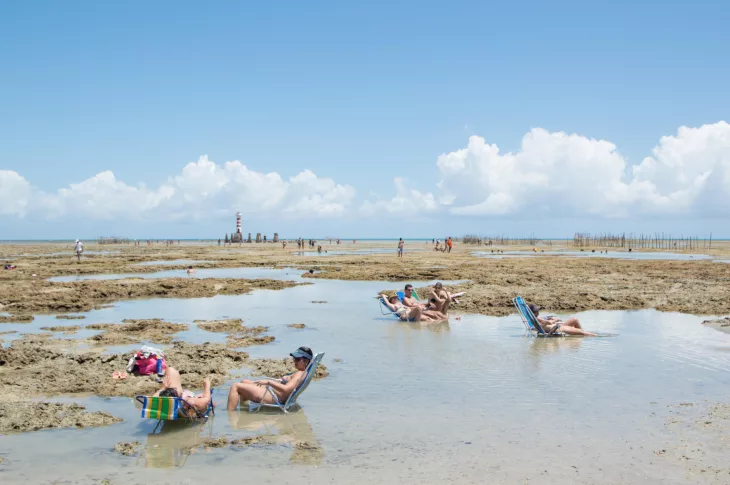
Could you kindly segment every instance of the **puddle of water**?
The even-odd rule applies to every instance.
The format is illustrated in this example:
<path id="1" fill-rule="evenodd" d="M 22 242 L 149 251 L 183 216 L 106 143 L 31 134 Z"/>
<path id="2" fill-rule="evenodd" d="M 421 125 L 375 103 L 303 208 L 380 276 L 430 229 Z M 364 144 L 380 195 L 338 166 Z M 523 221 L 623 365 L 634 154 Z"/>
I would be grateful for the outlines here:
<path id="1" fill-rule="evenodd" d="M 283 357 L 299 345 L 308 345 L 316 352 L 324 351 L 330 377 L 313 382 L 301 399 L 302 410 L 292 416 L 229 414 L 224 410 L 227 385 L 214 390 L 219 411 L 205 430 L 166 426 L 161 437 L 151 435 L 156 422 L 140 419 L 133 399 L 74 399 L 92 410 L 105 410 L 125 419 L 125 423 L 98 429 L 48 431 L 7 436 L 0 442 L 0 455 L 5 456 L 3 480 L 36 483 L 40 481 L 96 479 L 123 474 L 125 481 L 171 482 L 216 478 L 270 479 L 273 473 L 279 483 L 372 481 L 379 483 L 428 483 L 459 478 L 459 483 L 483 483 L 486 474 L 492 483 L 553 483 L 561 477 L 571 483 L 688 483 L 680 465 L 657 460 L 651 448 L 664 421 L 657 410 L 672 403 L 725 398 L 730 379 L 730 336 L 701 326 L 702 317 L 652 311 L 595 311 L 578 314 L 586 328 L 620 336 L 600 339 L 523 339 L 523 326 L 517 314 L 502 318 L 470 315 L 446 325 L 423 327 L 380 315 L 374 294 L 394 283 L 317 280 L 313 284 L 280 291 L 261 291 L 239 296 L 222 295 L 211 298 L 126 301 L 87 314 L 87 322 L 156 317 L 188 323 L 195 319 L 243 318 L 247 325 L 266 325 L 277 338 L 273 344 L 247 349 L 255 357 Z M 186 454 L 180 445 L 198 442 L 205 433 L 232 438 L 271 434 L 281 443 Z M 148 446 L 138 459 L 121 457 L 111 451 L 116 442 L 137 440 Z M 524 466 L 524 456 L 537 450 L 550 466 L 550 476 L 544 475 L 545 466 Z M 192 328 L 182 336 L 191 341 L 214 340 L 224 336 Z M 314 449 L 302 450 L 287 443 L 305 440 Z M 305 323 L 305 330 L 288 329 L 290 323 Z"/>
<path id="2" fill-rule="evenodd" d="M 15 256 L 20 256 L 31 257 L 35 256 L 39 257 L 62 256 L 67 256 L 75 258 L 77 256 L 73 250 L 58 252 L 48 253 L 34 253 L 14 255 Z M 118 254 L 122 252 L 118 250 L 103 250 L 99 251 L 91 250 L 85 250 L 82 254 L 82 256 L 87 255 L 101 255 Z"/>
<path id="3" fill-rule="evenodd" d="M 306 271 L 292 268 L 271 268 L 246 267 L 242 268 L 224 268 L 196 269 L 194 273 L 189 275 L 185 269 L 160 271 L 149 273 L 107 274 L 62 276 L 49 278 L 49 281 L 56 282 L 68 282 L 88 280 L 108 280 L 128 278 L 150 278 L 154 279 L 163 278 L 187 277 L 194 278 L 234 278 L 257 279 L 272 279 L 292 281 L 298 281 L 302 279 L 301 276 Z"/>
<path id="4" fill-rule="evenodd" d="M 605 253 L 586 251 L 555 251 L 543 252 L 521 251 L 506 251 L 502 253 L 493 253 L 486 251 L 475 251 L 471 253 L 477 257 L 500 259 L 512 257 L 564 256 L 575 257 L 591 257 L 615 259 L 646 260 L 705 260 L 712 259 L 712 256 L 701 254 L 669 253 L 665 252 L 615 251 L 610 251 Z"/>
<path id="5" fill-rule="evenodd" d="M 169 260 L 149 261 L 137 263 L 133 264 L 136 266 L 143 266 L 166 265 L 179 265 L 183 264 L 192 265 L 204 263 L 209 263 L 213 261 L 203 260 L 177 259 L 175 260 Z"/>
<path id="6" fill-rule="evenodd" d="M 320 253 L 316 251 L 293 251 L 292 254 L 299 256 L 319 256 L 342 255 L 361 255 L 384 254 L 397 254 L 397 248 L 372 248 L 374 249 L 352 250 L 336 250 L 326 251 L 325 249 Z M 425 251 L 425 249 L 419 248 L 406 248 L 403 253 L 414 252 L 414 251 L 419 252 Z"/>

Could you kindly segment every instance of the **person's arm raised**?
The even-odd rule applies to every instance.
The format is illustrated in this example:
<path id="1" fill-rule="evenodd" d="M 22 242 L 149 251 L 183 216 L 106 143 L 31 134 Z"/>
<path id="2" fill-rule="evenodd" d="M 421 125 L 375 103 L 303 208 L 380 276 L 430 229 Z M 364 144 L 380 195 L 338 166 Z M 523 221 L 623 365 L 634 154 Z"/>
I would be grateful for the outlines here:
<path id="1" fill-rule="evenodd" d="M 383 294 L 381 294 L 380 297 L 383 301 L 385 304 L 390 310 L 395 312 L 397 310 L 394 305 L 391 304 L 388 300 L 387 296 Z"/>

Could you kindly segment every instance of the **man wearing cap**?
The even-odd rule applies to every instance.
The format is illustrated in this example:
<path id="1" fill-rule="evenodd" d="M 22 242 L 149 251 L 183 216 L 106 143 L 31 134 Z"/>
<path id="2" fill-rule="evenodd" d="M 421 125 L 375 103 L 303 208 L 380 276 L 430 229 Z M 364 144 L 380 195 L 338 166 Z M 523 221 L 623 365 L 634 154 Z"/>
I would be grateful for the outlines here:
<path id="1" fill-rule="evenodd" d="M 252 401 L 261 403 L 274 404 L 278 400 L 281 404 L 286 401 L 305 376 L 306 370 L 314 355 L 310 348 L 302 346 L 290 354 L 296 369 L 294 373 L 286 375 L 279 379 L 250 380 L 246 379 L 232 385 L 228 397 L 227 410 L 235 410 L 238 406 L 240 401 Z"/>
<path id="2" fill-rule="evenodd" d="M 540 324 L 548 333 L 561 332 L 568 335 L 587 336 L 596 336 L 596 334 L 585 331 L 579 321 L 576 317 L 572 317 L 565 321 L 562 320 L 556 317 L 550 316 L 543 318 L 539 317 L 539 313 L 542 307 L 534 304 L 529 304 L 528 306 Z"/>

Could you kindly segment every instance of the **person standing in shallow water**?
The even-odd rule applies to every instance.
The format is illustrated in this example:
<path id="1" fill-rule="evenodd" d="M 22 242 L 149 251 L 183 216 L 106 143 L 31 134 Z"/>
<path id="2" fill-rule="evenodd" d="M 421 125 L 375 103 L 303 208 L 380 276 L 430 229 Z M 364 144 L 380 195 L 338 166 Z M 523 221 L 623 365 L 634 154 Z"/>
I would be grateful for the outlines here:
<path id="1" fill-rule="evenodd" d="M 83 244 L 79 239 L 75 240 L 75 251 L 77 258 L 77 259 L 80 263 L 81 254 L 84 252 Z"/>
<path id="2" fill-rule="evenodd" d="M 402 238 L 400 238 L 399 241 L 397 248 L 397 253 L 398 257 L 403 257 L 404 246 L 404 242 Z"/>

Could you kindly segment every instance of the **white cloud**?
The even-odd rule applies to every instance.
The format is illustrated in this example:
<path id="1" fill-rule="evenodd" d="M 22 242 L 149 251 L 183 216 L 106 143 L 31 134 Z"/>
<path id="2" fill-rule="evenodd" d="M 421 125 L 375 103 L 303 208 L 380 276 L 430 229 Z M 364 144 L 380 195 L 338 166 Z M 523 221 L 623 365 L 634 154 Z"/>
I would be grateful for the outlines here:
<path id="1" fill-rule="evenodd" d="M 535 128 L 523 137 L 520 149 L 513 153 L 501 153 L 498 147 L 477 136 L 471 136 L 465 148 L 438 156 L 435 167 L 441 179 L 433 192 L 414 189 L 408 180 L 397 177 L 393 180 L 395 195 L 388 197 L 372 195 L 361 203 L 358 213 L 366 218 L 381 215 L 436 215 L 443 212 L 472 217 L 532 215 L 541 218 L 581 216 L 610 217 L 644 217 L 659 214 L 688 216 L 730 216 L 730 124 L 721 122 L 694 128 L 680 127 L 676 135 L 661 138 L 649 157 L 632 167 L 611 142 Z M 356 188 L 321 177 L 308 169 L 286 179 L 276 172 L 257 172 L 236 160 L 220 165 L 203 156 L 198 161 L 189 163 L 159 186 L 151 188 L 143 184 L 133 185 L 117 179 L 111 171 L 103 171 L 90 178 L 48 194 L 35 188 L 22 176 L 14 171 L 0 170 L 0 216 L 49 218 L 82 217 L 98 220 L 124 219 L 149 221 L 189 219 L 198 220 L 229 215 L 239 210 L 250 217 L 335 218 L 347 215 L 356 197 Z"/>
<path id="2" fill-rule="evenodd" d="M 365 200 L 360 208 L 360 214 L 367 216 L 371 216 L 381 213 L 385 213 L 397 215 L 409 214 L 414 216 L 438 210 L 439 206 L 433 194 L 421 192 L 415 189 L 409 188 L 406 180 L 396 176 L 393 180 L 396 191 L 396 195 L 390 199 L 384 199 L 376 196 L 376 201 Z"/>
<path id="3" fill-rule="evenodd" d="M 681 127 L 676 136 L 662 138 L 652 155 L 630 170 L 627 162 L 612 143 L 564 133 L 551 133 L 542 129 L 533 129 L 524 136 L 519 152 L 501 154 L 497 145 L 490 145 L 482 137 L 472 136 L 466 148 L 442 155 L 437 160 L 437 167 L 441 176 L 438 186 L 441 191 L 440 202 L 454 214 L 480 216 L 528 213 L 540 216 L 592 215 L 606 217 L 618 217 L 639 214 L 680 213 L 730 212 L 729 206 L 723 202 L 730 193 L 730 124 L 723 122 L 696 128 Z"/>
<path id="4" fill-rule="evenodd" d="M 319 177 L 308 169 L 285 181 L 277 172 L 261 173 L 249 169 L 238 160 L 219 165 L 202 156 L 198 161 L 187 164 L 178 175 L 172 177 L 155 189 L 151 189 L 142 184 L 130 185 L 117 179 L 111 171 L 105 171 L 83 181 L 60 189 L 55 193 L 45 193 L 32 187 L 21 175 L 11 171 L 0 171 L 0 215 L 12 215 L 22 217 L 29 212 L 35 211 L 50 219 L 71 215 L 99 220 L 121 219 L 174 220 L 183 218 L 200 219 L 222 214 L 229 215 L 233 210 L 261 216 L 290 214 L 307 218 L 342 216 L 355 196 L 355 189 L 348 185 L 337 184 L 332 179 Z"/>
<path id="5" fill-rule="evenodd" d="M 24 217 L 32 200 L 33 194 L 33 189 L 26 179 L 14 171 L 4 170 L 0 170 L 0 215 Z"/>

